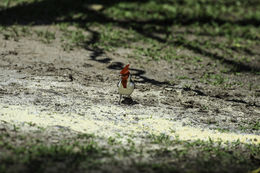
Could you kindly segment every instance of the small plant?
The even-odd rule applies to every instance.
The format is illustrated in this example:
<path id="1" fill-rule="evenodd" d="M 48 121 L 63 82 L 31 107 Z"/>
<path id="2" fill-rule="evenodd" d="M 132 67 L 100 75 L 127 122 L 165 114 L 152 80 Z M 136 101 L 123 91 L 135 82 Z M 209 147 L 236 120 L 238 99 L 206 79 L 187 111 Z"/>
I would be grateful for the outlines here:
<path id="1" fill-rule="evenodd" d="M 116 144 L 116 139 L 110 136 L 108 139 L 108 143 L 109 145 L 113 145 Z"/>
<path id="2" fill-rule="evenodd" d="M 202 78 L 202 82 L 208 83 L 214 85 L 224 85 L 228 80 L 229 79 L 225 78 L 220 74 L 215 74 L 205 73 L 203 77 Z"/>
<path id="3" fill-rule="evenodd" d="M 28 122 L 27 124 L 32 127 L 35 126 L 36 126 L 36 124 L 32 122 Z"/>
<path id="4" fill-rule="evenodd" d="M 187 76 L 177 76 L 176 78 L 180 80 L 191 79 Z"/>
<path id="5" fill-rule="evenodd" d="M 79 133 L 78 138 L 83 139 L 91 139 L 95 137 L 93 134 L 81 133 L 83 134 L 80 134 Z"/>
<path id="6" fill-rule="evenodd" d="M 13 124 L 13 130 L 16 132 L 21 128 L 17 126 L 18 125 Z"/>
<path id="7" fill-rule="evenodd" d="M 163 133 L 159 135 L 153 135 L 155 134 L 150 135 L 151 140 L 152 138 L 153 143 L 158 144 L 166 145 L 170 145 L 172 143 L 170 139 L 170 136 L 167 135 Z"/>
<path id="8" fill-rule="evenodd" d="M 48 44 L 52 42 L 51 41 L 55 39 L 55 33 L 51 32 L 47 30 L 46 31 L 36 30 L 35 32 L 37 36 L 38 37 L 39 37 L 42 42 L 43 40 L 43 42 Z"/>

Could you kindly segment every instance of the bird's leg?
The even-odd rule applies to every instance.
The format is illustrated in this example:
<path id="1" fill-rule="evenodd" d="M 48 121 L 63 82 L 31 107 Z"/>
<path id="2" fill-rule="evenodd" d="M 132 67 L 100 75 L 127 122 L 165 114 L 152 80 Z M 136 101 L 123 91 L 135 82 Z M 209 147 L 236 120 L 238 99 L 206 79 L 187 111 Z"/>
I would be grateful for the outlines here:
<path id="1" fill-rule="evenodd" d="M 119 106 L 121 104 L 121 100 L 122 96 L 120 93 Z"/>

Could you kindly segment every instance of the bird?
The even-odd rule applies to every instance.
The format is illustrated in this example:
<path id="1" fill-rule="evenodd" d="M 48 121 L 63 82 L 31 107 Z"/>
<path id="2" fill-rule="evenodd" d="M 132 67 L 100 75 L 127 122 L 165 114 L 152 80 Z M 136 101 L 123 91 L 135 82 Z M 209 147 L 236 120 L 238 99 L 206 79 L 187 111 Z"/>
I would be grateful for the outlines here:
<path id="1" fill-rule="evenodd" d="M 130 64 L 126 65 L 121 71 L 120 74 L 121 78 L 118 83 L 118 92 L 120 96 L 119 103 L 120 105 L 121 103 L 122 95 L 126 95 L 126 96 L 130 97 L 130 96 L 133 92 L 135 88 L 135 84 L 131 79 L 131 75 L 129 71 L 129 68 Z"/>

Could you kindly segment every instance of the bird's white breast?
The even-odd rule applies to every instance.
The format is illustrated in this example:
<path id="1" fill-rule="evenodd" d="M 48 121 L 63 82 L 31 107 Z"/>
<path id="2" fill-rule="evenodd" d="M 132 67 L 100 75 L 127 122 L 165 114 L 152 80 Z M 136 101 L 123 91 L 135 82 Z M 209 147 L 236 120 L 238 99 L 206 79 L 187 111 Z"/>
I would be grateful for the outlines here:
<path id="1" fill-rule="evenodd" d="M 131 95 L 134 89 L 134 83 L 129 80 L 127 82 L 127 86 L 125 89 L 123 86 L 121 82 L 121 80 L 118 85 L 118 90 L 119 94 L 124 95 Z"/>

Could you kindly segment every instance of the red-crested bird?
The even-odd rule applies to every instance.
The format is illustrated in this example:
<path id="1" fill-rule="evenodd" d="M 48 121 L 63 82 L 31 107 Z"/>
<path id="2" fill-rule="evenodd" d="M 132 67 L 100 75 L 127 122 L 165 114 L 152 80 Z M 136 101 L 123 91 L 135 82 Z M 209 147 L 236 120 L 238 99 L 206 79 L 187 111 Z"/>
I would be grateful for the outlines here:
<path id="1" fill-rule="evenodd" d="M 126 96 L 130 97 L 130 96 L 134 90 L 135 86 L 134 82 L 131 79 L 131 75 L 129 71 L 129 68 L 130 64 L 127 65 L 122 69 L 120 73 L 121 77 L 121 78 L 118 84 L 118 91 L 120 96 L 119 103 L 120 105 L 121 101 L 122 95 L 126 95 Z"/>

